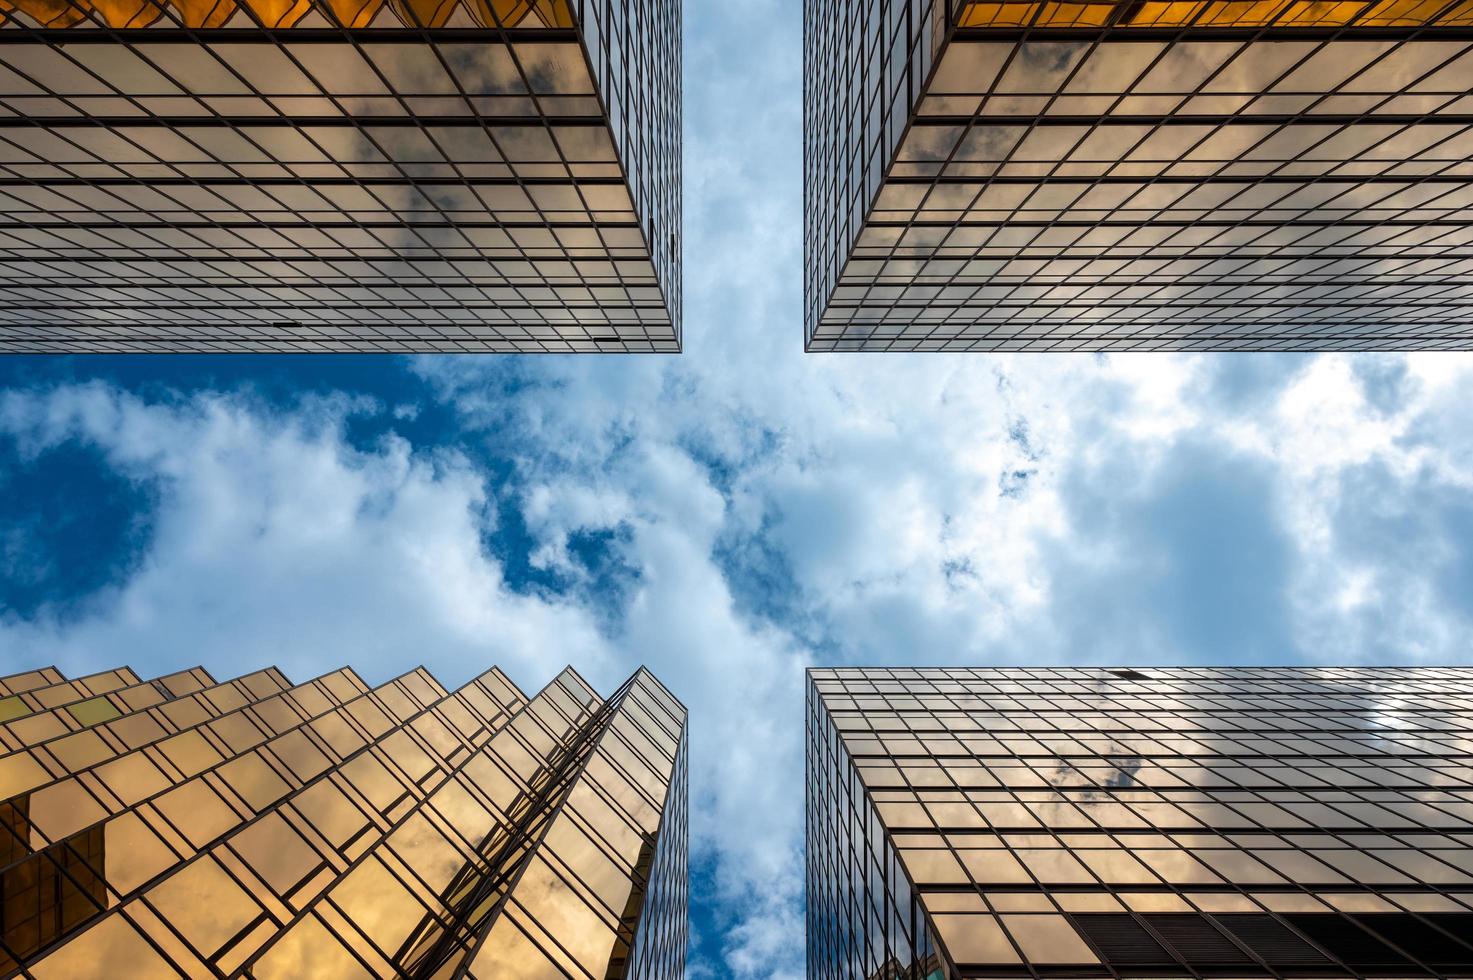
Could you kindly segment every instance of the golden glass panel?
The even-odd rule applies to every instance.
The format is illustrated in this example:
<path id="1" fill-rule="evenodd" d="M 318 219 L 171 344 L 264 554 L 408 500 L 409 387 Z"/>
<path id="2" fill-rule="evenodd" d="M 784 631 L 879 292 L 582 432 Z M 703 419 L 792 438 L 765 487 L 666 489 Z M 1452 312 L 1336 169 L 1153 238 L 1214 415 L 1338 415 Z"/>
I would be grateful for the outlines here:
<path id="1" fill-rule="evenodd" d="M 107 822 L 104 827 L 104 872 L 109 886 L 120 895 L 125 895 L 154 877 L 173 864 L 178 858 L 136 814 L 129 812 Z"/>
<path id="2" fill-rule="evenodd" d="M 576 961 L 592 972 L 596 969 L 606 969 L 614 943 L 615 931 L 606 921 L 598 916 L 551 868 L 540 856 L 534 856 L 526 868 L 514 891 L 514 900 L 540 928 L 558 939 Z"/>
<path id="3" fill-rule="evenodd" d="M 457 830 L 473 847 L 478 846 L 495 824 L 493 817 L 466 789 L 455 780 L 451 780 L 435 792 L 429 802 L 446 822 Z"/>
<path id="4" fill-rule="evenodd" d="M 0 758 L 0 798 L 8 799 L 26 792 L 48 781 L 50 777 L 44 768 L 29 754 L 23 752 Z"/>
<path id="5" fill-rule="evenodd" d="M 1026 870 L 1010 852 L 999 850 L 961 850 L 957 853 L 974 882 L 984 886 L 998 884 L 1031 884 L 1033 880 Z"/>
<path id="6" fill-rule="evenodd" d="M 225 871 L 212 857 L 206 855 L 170 875 L 147 893 L 147 899 L 158 911 L 191 945 L 203 958 L 209 958 L 261 913 L 259 906 Z"/>
<path id="7" fill-rule="evenodd" d="M 931 918 L 945 948 L 958 963 L 973 964 L 1020 964 L 1022 960 L 1011 944 L 996 918 L 990 915 L 940 914 Z"/>
<path id="8" fill-rule="evenodd" d="M 200 780 L 192 780 L 156 799 L 153 804 L 194 847 L 202 848 L 240 822 L 240 817 L 223 802 L 216 793 Z"/>
<path id="9" fill-rule="evenodd" d="M 29 799 L 33 841 L 49 843 L 59 841 L 106 817 L 106 812 L 77 780 L 70 778 L 31 793 Z"/>
<path id="10" fill-rule="evenodd" d="M 543 848 L 577 878 L 578 882 L 601 900 L 609 913 L 616 916 L 623 914 L 634 886 L 629 869 L 614 863 L 609 857 L 574 821 L 566 810 L 548 831 L 544 839 Z"/>
<path id="11" fill-rule="evenodd" d="M 1414 880 L 1409 876 L 1363 852 L 1362 851 L 1316 851 L 1316 857 L 1340 870 L 1353 880 L 1366 885 L 1409 884 Z M 1280 867 L 1276 861 L 1275 866 Z"/>
<path id="12" fill-rule="evenodd" d="M 45 747 L 65 768 L 67 772 L 75 773 L 87 768 L 115 754 L 95 731 L 83 731 L 50 743 Z"/>
<path id="13" fill-rule="evenodd" d="M 471 974 L 479 980 L 493 980 L 504 977 L 516 977 L 520 980 L 566 980 L 565 972 L 552 963 L 526 936 L 508 916 L 502 915 L 495 923 L 481 944 L 471 964 Z"/>
<path id="14" fill-rule="evenodd" d="M 255 812 L 260 812 L 287 794 L 291 788 L 257 753 L 250 753 L 227 763 L 217 771 L 220 776 Z"/>
<path id="15" fill-rule="evenodd" d="M 1074 851 L 1075 856 L 1085 863 L 1105 884 L 1155 884 L 1160 879 L 1127 852 L 1122 850 L 1105 850 L 1083 849 Z"/>
<path id="16" fill-rule="evenodd" d="M 1029 963 L 1041 965 L 1064 964 L 1092 964 L 1100 962 L 1098 957 L 1065 917 L 1059 915 L 1010 914 L 1001 916 L 1003 924 Z"/>
<path id="17" fill-rule="evenodd" d="M 203 736 L 197 731 L 186 731 L 160 742 L 158 747 L 173 764 L 187 777 L 193 776 L 222 761 L 220 754 L 204 740 Z"/>
<path id="18" fill-rule="evenodd" d="M 1086 868 L 1069 852 L 1061 848 L 1047 849 L 1022 848 L 1016 850 L 1015 854 L 1038 880 L 1045 884 L 1091 884 L 1096 881 Z"/>
<path id="19" fill-rule="evenodd" d="M 406 795 L 406 789 L 390 771 L 373 754 L 364 754 L 347 763 L 341 770 L 343 776 L 380 812 L 386 812 L 390 806 Z"/>
<path id="20" fill-rule="evenodd" d="M 413 814 L 389 838 L 389 845 L 400 859 L 423 879 L 430 889 L 438 894 L 442 892 L 454 876 L 468 863 L 466 856 L 453 845 L 421 814 Z"/>
<path id="21" fill-rule="evenodd" d="M 284 897 L 321 866 L 323 858 L 278 814 L 272 811 L 230 837 L 229 845 L 276 894 Z"/>
<path id="22" fill-rule="evenodd" d="M 328 897 L 382 950 L 392 954 L 419 924 L 426 911 L 399 880 L 375 857 L 370 856 L 328 893 Z"/>
<path id="23" fill-rule="evenodd" d="M 103 765 L 94 770 L 96 774 L 119 799 L 126 806 L 131 806 L 168 788 L 171 783 L 152 761 L 144 754 L 128 754 Z"/>
<path id="24" fill-rule="evenodd" d="M 249 974 L 257 980 L 298 980 L 309 977 L 313 980 L 373 980 L 372 975 L 314 915 L 308 915 L 293 926 L 249 969 Z"/>
<path id="25" fill-rule="evenodd" d="M 113 915 L 106 918 L 28 969 L 35 980 L 155 980 L 181 975 L 168 965 L 124 918 Z"/>
<path id="26" fill-rule="evenodd" d="M 949 850 L 911 850 L 900 851 L 901 859 L 913 882 L 919 886 L 935 884 L 963 884 L 969 882 L 966 873 Z"/>
<path id="27" fill-rule="evenodd" d="M 67 0 L 0 0 L 0 11 L 10 12 L 17 11 L 26 14 L 44 28 L 66 28 L 86 20 L 86 12 L 84 8 Z"/>
<path id="28" fill-rule="evenodd" d="M 332 782 L 324 780 L 312 785 L 293 798 L 291 805 L 308 819 L 317 831 L 335 847 L 340 848 L 368 824 L 367 817 Z"/>
<path id="29" fill-rule="evenodd" d="M 0 723 L 8 722 L 28 714 L 30 710 L 19 696 L 0 698 Z"/>

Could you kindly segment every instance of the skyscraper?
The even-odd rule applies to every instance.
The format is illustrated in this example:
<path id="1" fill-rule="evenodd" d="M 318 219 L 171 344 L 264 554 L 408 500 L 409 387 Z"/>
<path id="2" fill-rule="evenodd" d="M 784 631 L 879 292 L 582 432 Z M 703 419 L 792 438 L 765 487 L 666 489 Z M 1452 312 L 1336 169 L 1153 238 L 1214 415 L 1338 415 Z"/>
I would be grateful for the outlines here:
<path id="1" fill-rule="evenodd" d="M 125 670 L 68 682 L 50 668 L 0 680 L 0 878 L 0 975 L 32 978 L 305 977 L 657 980 L 683 977 L 687 936 L 685 708 L 644 668 L 605 700 L 569 668 L 531 698 L 494 668 L 450 693 L 421 667 L 372 689 L 348 667 L 295 686 L 274 667 L 221 683 L 196 668 L 148 682 Z"/>
<path id="2" fill-rule="evenodd" d="M 680 4 L 649 0 L 0 0 L 0 351 L 678 351 L 680 346 Z"/>
<path id="3" fill-rule="evenodd" d="M 1308 0 L 1076 0 L 810 0 L 805 5 L 806 340 L 809 350 L 1180 350 L 1467 349 L 1473 346 L 1473 129 L 1473 6 L 1462 0 L 1372 0 L 1334 4 Z"/>
<path id="4" fill-rule="evenodd" d="M 1473 977 L 1473 668 L 1153 669 L 812 670 L 807 692 L 807 829 L 808 975 L 813 980 L 949 980 L 978 977 Z"/>

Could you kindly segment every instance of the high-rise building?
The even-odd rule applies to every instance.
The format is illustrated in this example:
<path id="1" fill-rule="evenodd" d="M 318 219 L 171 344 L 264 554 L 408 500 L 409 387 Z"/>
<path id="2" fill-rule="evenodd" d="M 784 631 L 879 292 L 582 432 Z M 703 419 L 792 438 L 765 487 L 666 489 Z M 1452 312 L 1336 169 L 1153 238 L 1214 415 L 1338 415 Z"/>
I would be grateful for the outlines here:
<path id="1" fill-rule="evenodd" d="M 421 667 L 373 688 L 348 667 L 295 686 L 274 667 L 221 683 L 197 668 L 146 682 L 126 669 L 68 681 L 52 668 L 0 679 L 0 977 L 59 980 L 234 976 L 258 978 L 416 978 L 670 980 L 684 976 L 687 940 L 686 709 L 644 668 L 604 699 L 570 668 L 530 698 L 494 667 L 452 693 Z"/>
<path id="2" fill-rule="evenodd" d="M 0 0 L 0 352 L 413 351 L 545 351 L 672 352 L 680 350 L 680 3 L 648 0 Z"/>
<path id="3" fill-rule="evenodd" d="M 806 342 L 810 350 L 1178 350 L 1473 349 L 1473 34 L 1473 6 L 1463 0 L 1366 0 L 1359 2 L 1196 0 L 810 0 L 805 5 Z"/>
<path id="4" fill-rule="evenodd" d="M 987 977 L 1473 977 L 1473 668 L 1144 669 L 812 670 L 807 691 L 807 831 L 808 975 L 811 980 L 951 980 Z"/>

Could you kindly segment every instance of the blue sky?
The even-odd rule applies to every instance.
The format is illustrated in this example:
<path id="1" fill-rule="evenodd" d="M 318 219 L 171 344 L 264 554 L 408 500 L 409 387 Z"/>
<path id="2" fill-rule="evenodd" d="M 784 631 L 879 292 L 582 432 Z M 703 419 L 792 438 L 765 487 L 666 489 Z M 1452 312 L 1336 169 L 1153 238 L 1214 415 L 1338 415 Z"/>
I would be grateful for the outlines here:
<path id="1" fill-rule="evenodd" d="M 154 673 L 202 662 L 222 677 L 274 662 L 300 680 L 348 661 L 376 681 L 421 661 L 452 684 L 495 661 L 530 690 L 571 661 L 607 691 L 643 661 L 691 706 L 696 976 L 801 977 L 801 668 L 810 664 L 1453 662 L 1468 660 L 1473 581 L 1473 358 L 1458 356 L 809 356 L 801 354 L 801 4 L 755 0 L 744 4 L 688 3 L 686 15 L 686 354 L 677 358 L 0 358 L 0 664 L 54 662 L 74 672 L 124 663 Z"/>

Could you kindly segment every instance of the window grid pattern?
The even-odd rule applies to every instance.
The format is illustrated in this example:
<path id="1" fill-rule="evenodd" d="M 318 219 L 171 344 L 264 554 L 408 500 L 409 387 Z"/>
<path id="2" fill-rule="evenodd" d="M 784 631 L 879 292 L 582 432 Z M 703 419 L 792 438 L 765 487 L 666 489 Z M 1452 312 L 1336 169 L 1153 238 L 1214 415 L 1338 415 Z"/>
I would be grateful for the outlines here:
<path id="1" fill-rule="evenodd" d="M 524 831 L 526 852 L 498 891 L 495 917 L 473 951 L 464 975 L 469 980 L 491 980 L 511 976 L 564 976 L 598 980 L 625 975 L 639 919 L 650 906 L 649 870 L 661 836 L 661 819 L 684 731 L 684 710 L 648 671 L 640 670 L 610 701 L 599 725 L 585 739 L 563 786 L 541 798 Z M 663 959 L 645 965 L 659 976 L 682 976 L 686 949 L 666 946 Z M 669 920 L 660 931 L 684 934 L 684 904 L 665 907 Z"/>
<path id="2" fill-rule="evenodd" d="M 924 966 L 853 910 L 917 896 L 950 976 L 1457 976 L 1473 971 L 1473 671 L 1465 669 L 1240 669 L 1063 670 L 811 670 L 809 753 L 838 775 L 814 779 L 809 804 L 809 892 L 826 900 L 809 911 L 811 977 L 871 977 L 880 951 L 920 978 Z M 844 872 L 831 840 L 862 840 L 852 815 L 869 806 L 902 875 L 872 861 L 869 877 Z M 866 963 L 855 955 L 867 942 L 877 950 Z"/>
<path id="3" fill-rule="evenodd" d="M 264 689 L 243 708 L 198 726 L 224 761 L 187 776 L 187 765 L 165 772 L 167 787 L 151 795 L 132 778 L 116 786 L 102 778 L 107 765 L 78 773 L 77 783 L 103 805 L 124 785 L 135 793 L 121 812 L 77 832 L 57 822 L 56 798 L 28 791 L 6 799 L 0 824 L 6 879 L 0 977 L 17 969 L 28 978 L 116 976 L 121 963 L 139 977 L 241 975 L 256 977 L 440 975 L 472 951 L 495 949 L 485 938 L 509 901 L 490 902 L 501 888 L 524 910 L 546 900 L 523 871 L 539 861 L 568 879 L 571 897 L 602 896 L 613 902 L 603 964 L 566 976 L 624 977 L 617 926 L 637 935 L 681 936 L 677 961 L 667 941 L 653 976 L 684 975 L 685 892 L 646 888 L 651 872 L 645 852 L 677 852 L 684 873 L 684 798 L 683 752 L 684 709 L 644 670 L 605 702 L 569 668 L 530 702 L 495 668 L 451 694 L 421 668 L 371 690 L 346 670 L 269 697 Z M 589 943 L 589 934 L 560 907 L 543 907 L 530 921 L 553 951 Z M 269 739 L 266 725 L 287 715 L 278 708 L 311 688 L 316 698 L 297 707 L 297 721 Z M 261 728 L 253 739 L 218 723 L 238 714 Z M 606 866 L 633 843 L 633 853 L 613 881 Z M 327 679 L 354 680 L 335 696 L 319 688 Z"/>
<path id="4" fill-rule="evenodd" d="M 40 714 L 53 712 L 57 707 L 106 695 L 117 690 L 139 686 L 139 680 L 130 668 L 124 667 L 36 688 L 31 691 L 5 698 L 0 704 L 0 751 L 8 751 L 11 747 L 12 722 Z M 68 723 L 63 719 L 58 719 L 57 723 L 63 725 Z"/>
<path id="5" fill-rule="evenodd" d="M 621 938 L 633 925 L 634 935 L 631 952 L 622 972 L 610 971 L 611 980 L 657 980 L 682 974 L 689 940 L 688 786 L 687 737 L 682 731 L 663 812 L 660 818 L 660 832 L 646 871 L 643 848 L 636 871 L 647 876 L 647 894 L 643 901 L 645 911 L 633 924 L 629 921 L 634 902 L 627 903 L 620 925 Z M 666 703 L 678 715 L 678 708 L 672 703 Z"/>
<path id="6" fill-rule="evenodd" d="M 56 736 L 16 751 L 0 759 L 0 798 L 46 791 L 129 756 L 141 754 L 169 772 L 177 768 L 180 761 L 200 754 L 200 746 L 223 746 L 242 726 L 284 725 L 302 717 L 303 705 L 335 704 L 366 687 L 355 676 L 338 673 L 292 690 L 278 670 L 266 669 L 103 722 L 81 732 Z M 55 809 L 69 819 L 65 805 Z"/>
<path id="7" fill-rule="evenodd" d="M 845 219 L 853 234 L 834 231 L 834 205 L 814 188 L 825 142 L 852 145 L 856 138 L 815 112 L 814 89 L 853 87 L 839 72 L 810 71 L 808 240 L 841 266 L 828 280 L 809 270 L 808 347 L 822 350 L 1461 349 L 1470 345 L 1473 163 L 1473 8 L 1464 2 L 1286 3 L 995 3 L 959 5 L 922 77 L 926 86 L 901 108 L 904 136 L 880 165 L 885 171 Z"/>
<path id="8" fill-rule="evenodd" d="M 679 7 L 654 0 L 442 3 L 420 0 L 382 3 L 161 5 L 142 0 L 146 16 L 130 17 L 90 2 L 86 19 L 46 28 L 45 11 L 69 6 L 56 0 L 27 0 L 0 31 L 0 351 L 401 350 L 676 351 L 679 338 Z"/>
<path id="9" fill-rule="evenodd" d="M 13 696 L 65 681 L 65 677 L 53 666 L 14 673 L 0 678 L 0 695 Z"/>
<path id="10" fill-rule="evenodd" d="M 216 681 L 202 668 L 197 667 L 146 681 L 139 681 L 130 669 L 110 671 L 31 692 L 18 698 L 33 698 L 36 703 L 13 715 L 13 720 L 0 725 L 0 752 L 9 752 L 91 727 L 214 686 Z"/>
<path id="11" fill-rule="evenodd" d="M 808 977 L 812 980 L 848 980 L 852 978 L 896 980 L 941 980 L 943 968 L 920 902 L 900 864 L 899 855 L 822 700 L 818 686 L 808 686 L 806 712 L 806 888 Z"/>

